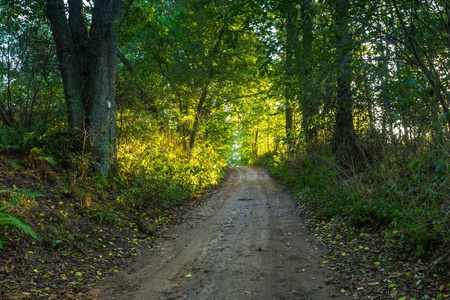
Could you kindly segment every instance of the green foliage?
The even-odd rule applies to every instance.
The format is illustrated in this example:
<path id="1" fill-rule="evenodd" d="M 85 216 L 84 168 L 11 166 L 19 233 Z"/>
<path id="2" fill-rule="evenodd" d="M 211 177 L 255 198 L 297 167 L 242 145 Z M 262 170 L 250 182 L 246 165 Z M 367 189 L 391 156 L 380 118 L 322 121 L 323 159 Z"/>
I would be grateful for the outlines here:
<path id="1" fill-rule="evenodd" d="M 194 148 L 190 156 L 183 148 L 182 138 L 173 133 L 161 131 L 157 122 L 142 122 L 137 112 L 134 116 L 135 122 L 130 126 L 126 127 L 127 140 L 119 149 L 119 157 L 120 171 L 126 176 L 120 180 L 126 182 L 122 194 L 115 200 L 122 205 L 130 204 L 136 207 L 155 207 L 168 208 L 180 204 L 195 193 L 217 183 L 222 177 L 222 170 L 226 161 L 222 157 L 220 149 L 216 149 L 205 143 Z"/>
<path id="2" fill-rule="evenodd" d="M 64 117 L 64 109 L 61 98 L 57 97 L 57 93 L 62 93 L 62 87 L 58 86 L 59 82 L 56 64 L 56 57 L 49 28 L 45 19 L 45 11 L 43 3 L 38 1 L 1 1 L 0 19 L 0 123 L 13 127 L 22 126 L 31 127 L 37 123 L 52 124 L 54 120 L 61 121 Z"/>
<path id="3" fill-rule="evenodd" d="M 258 162 L 269 167 L 272 175 L 282 180 L 292 187 L 297 201 L 310 204 L 320 218 L 331 219 L 343 219 L 349 224 L 384 230 L 387 242 L 390 246 L 412 251 L 417 256 L 421 256 L 437 247 L 444 249 L 450 247 L 450 222 L 448 215 L 450 208 L 449 159 L 446 152 L 423 148 L 422 155 L 416 156 L 404 147 L 388 154 L 384 159 L 373 164 L 363 172 L 352 174 L 344 173 L 329 155 L 316 155 L 294 159 L 287 157 L 265 155 Z"/>
<path id="4" fill-rule="evenodd" d="M 0 212 L 0 226 L 3 226 L 7 228 L 13 228 L 18 230 L 33 237 L 33 238 L 37 240 L 39 238 L 35 232 L 31 227 L 20 220 L 16 217 L 12 216 L 7 213 Z M 4 241 L 3 241 L 1 237 L 0 238 L 0 249 L 3 248 Z"/>
<path id="5" fill-rule="evenodd" d="M 57 126 L 50 128 L 41 124 L 34 124 L 32 127 L 22 126 L 13 127 L 0 125 L 0 152 L 7 153 L 5 154 L 29 153 L 37 160 L 45 161 L 54 166 L 56 163 L 56 159 L 60 160 L 64 158 L 64 154 L 68 153 L 71 147 L 70 141 L 63 132 L 64 132 L 64 128 Z"/>
<path id="6" fill-rule="evenodd" d="M 39 139 L 39 133 L 28 128 L 24 127 L 18 127 L 0 126 L 0 151 L 7 152 L 22 151 L 26 149 L 31 149 L 36 143 Z"/>
<path id="7" fill-rule="evenodd" d="M 0 225 L 8 229 L 12 228 L 23 232 L 24 233 L 29 235 L 36 240 L 40 239 L 33 229 L 28 225 L 19 219 L 15 216 L 11 215 L 7 208 L 13 207 L 19 205 L 19 200 L 34 197 L 43 196 L 41 193 L 29 190 L 9 189 L 2 189 L 0 192 Z M 5 242 L 0 235 L 0 250 Z"/>

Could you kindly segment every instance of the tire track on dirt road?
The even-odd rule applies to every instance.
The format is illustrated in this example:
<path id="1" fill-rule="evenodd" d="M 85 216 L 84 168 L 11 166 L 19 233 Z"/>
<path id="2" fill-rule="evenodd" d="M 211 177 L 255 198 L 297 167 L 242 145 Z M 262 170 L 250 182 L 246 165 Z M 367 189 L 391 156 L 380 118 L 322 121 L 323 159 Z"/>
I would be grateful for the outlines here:
<path id="1" fill-rule="evenodd" d="M 230 174 L 213 195 L 208 198 L 205 205 L 194 209 L 184 224 L 173 227 L 169 232 L 173 238 L 165 238 L 158 241 L 158 246 L 147 253 L 140 256 L 131 268 L 101 282 L 89 295 L 95 299 L 203 299 L 207 300 L 238 299 L 326 299 L 332 297 L 336 299 L 349 299 L 341 294 L 337 287 L 325 284 L 327 277 L 325 268 L 321 268 L 323 257 L 314 237 L 308 233 L 286 191 L 261 168 L 253 167 L 238 167 L 230 169 Z"/>

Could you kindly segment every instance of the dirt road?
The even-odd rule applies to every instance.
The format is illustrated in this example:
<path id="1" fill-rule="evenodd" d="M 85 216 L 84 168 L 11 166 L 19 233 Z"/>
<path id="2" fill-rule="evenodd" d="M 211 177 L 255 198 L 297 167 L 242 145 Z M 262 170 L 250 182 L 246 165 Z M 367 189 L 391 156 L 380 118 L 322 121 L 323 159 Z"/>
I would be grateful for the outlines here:
<path id="1" fill-rule="evenodd" d="M 328 268 L 322 267 L 325 259 L 313 236 L 309 235 L 289 198 L 289 194 L 261 168 L 251 167 L 237 167 L 231 169 L 228 177 L 207 201 L 206 205 L 194 209 L 187 221 L 168 232 L 149 253 L 142 255 L 131 268 L 99 283 L 90 294 L 97 299 L 211 299 L 217 300 L 228 299 L 308 299 L 349 299 L 341 295 L 339 287 L 326 284 Z"/>

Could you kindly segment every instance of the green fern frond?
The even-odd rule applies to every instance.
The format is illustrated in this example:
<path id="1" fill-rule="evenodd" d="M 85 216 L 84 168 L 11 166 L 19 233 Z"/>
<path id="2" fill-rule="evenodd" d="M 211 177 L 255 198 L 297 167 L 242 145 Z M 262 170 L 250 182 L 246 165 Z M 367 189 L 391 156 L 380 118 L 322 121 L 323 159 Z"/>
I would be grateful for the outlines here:
<path id="1" fill-rule="evenodd" d="M 13 216 L 2 213 L 0 215 L 0 225 L 7 226 L 14 228 L 32 236 L 35 240 L 39 240 L 39 237 L 31 227 L 23 222 L 17 218 Z"/>

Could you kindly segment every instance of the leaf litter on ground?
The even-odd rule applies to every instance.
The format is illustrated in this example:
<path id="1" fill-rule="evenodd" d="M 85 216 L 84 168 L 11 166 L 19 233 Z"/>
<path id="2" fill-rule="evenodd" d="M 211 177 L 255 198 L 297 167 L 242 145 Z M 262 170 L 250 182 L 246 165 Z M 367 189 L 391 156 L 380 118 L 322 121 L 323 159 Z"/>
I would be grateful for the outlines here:
<path id="1" fill-rule="evenodd" d="M 450 272 L 443 270 L 434 270 L 432 261 L 426 263 L 416 258 L 413 254 L 396 250 L 387 246 L 383 234 L 379 232 L 365 232 L 363 228 L 352 227 L 341 220 L 333 220 L 325 221 L 318 218 L 306 203 L 298 204 L 298 211 L 305 219 L 307 226 L 324 246 L 330 258 L 326 265 L 330 270 L 333 279 L 339 282 L 346 294 L 354 299 L 408 299 L 427 300 L 450 299 Z"/>

